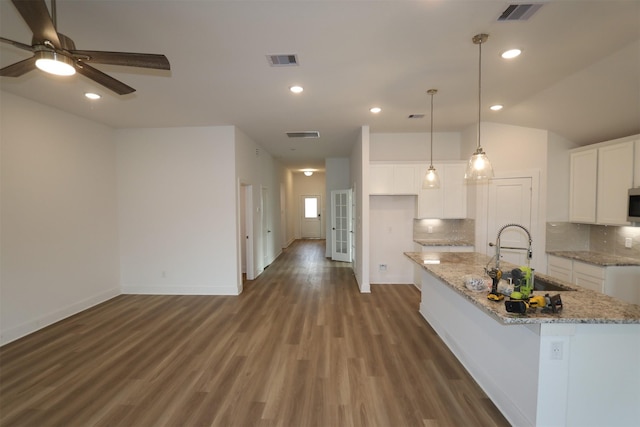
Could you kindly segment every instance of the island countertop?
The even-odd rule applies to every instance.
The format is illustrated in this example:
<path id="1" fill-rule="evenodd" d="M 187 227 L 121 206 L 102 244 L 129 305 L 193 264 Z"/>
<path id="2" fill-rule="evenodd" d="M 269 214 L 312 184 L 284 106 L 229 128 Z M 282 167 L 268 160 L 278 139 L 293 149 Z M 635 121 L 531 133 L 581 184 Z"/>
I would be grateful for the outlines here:
<path id="1" fill-rule="evenodd" d="M 496 302 L 486 299 L 487 292 L 475 292 L 466 288 L 463 281 L 463 277 L 469 274 L 487 278 L 484 268 L 491 260 L 489 256 L 475 252 L 466 253 L 450 252 L 405 252 L 406 256 L 450 287 L 459 294 L 500 322 L 507 324 L 572 323 L 613 324 L 640 324 L 640 306 L 628 303 L 606 295 L 544 275 L 536 273 L 536 276 L 546 280 L 576 290 L 572 291 L 551 292 L 552 295 L 560 293 L 563 305 L 563 309 L 558 313 L 545 313 L 539 308 L 534 312 L 529 312 L 525 315 L 506 312 L 504 301 Z M 505 270 L 518 267 L 502 261 Z M 534 295 L 544 295 L 545 292 L 534 291 Z"/>
<path id="2" fill-rule="evenodd" d="M 548 254 L 573 260 L 575 260 L 599 266 L 640 266 L 640 260 L 634 258 L 615 255 L 600 252 L 588 251 L 547 251 Z"/>

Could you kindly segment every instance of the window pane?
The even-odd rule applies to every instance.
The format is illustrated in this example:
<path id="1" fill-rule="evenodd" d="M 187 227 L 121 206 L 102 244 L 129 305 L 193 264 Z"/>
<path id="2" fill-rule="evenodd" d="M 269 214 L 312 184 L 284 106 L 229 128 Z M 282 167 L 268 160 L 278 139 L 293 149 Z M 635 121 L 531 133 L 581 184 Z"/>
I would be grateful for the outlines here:
<path id="1" fill-rule="evenodd" d="M 318 215 L 317 198 L 305 198 L 304 202 L 305 206 L 305 218 L 317 218 Z"/>

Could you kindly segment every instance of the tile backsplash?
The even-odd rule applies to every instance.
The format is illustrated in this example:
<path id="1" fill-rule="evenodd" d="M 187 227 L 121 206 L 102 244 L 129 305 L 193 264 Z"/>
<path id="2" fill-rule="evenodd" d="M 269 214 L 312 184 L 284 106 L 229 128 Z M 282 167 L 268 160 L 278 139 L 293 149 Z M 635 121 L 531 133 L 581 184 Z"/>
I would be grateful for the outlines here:
<path id="1" fill-rule="evenodd" d="M 566 222 L 547 222 L 546 227 L 546 251 L 589 251 L 609 253 L 615 255 L 640 259 L 640 227 L 605 226 L 601 225 L 578 224 Z M 631 248 L 625 248 L 625 242 L 627 238 L 631 239 Z"/>
<path id="2" fill-rule="evenodd" d="M 414 219 L 413 238 L 421 240 L 428 240 L 460 242 L 460 241 L 467 242 L 473 245 L 475 240 L 475 220 L 471 219 Z"/>

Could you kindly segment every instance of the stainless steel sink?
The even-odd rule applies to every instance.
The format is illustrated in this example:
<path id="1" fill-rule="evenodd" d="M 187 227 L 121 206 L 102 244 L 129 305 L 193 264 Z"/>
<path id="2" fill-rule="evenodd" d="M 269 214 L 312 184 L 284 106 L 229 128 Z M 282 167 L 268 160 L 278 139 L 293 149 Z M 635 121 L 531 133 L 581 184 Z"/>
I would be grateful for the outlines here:
<path id="1" fill-rule="evenodd" d="M 534 280 L 534 291 L 548 292 L 569 291 L 575 291 L 576 289 L 566 286 L 551 282 L 541 278 L 535 277 Z"/>

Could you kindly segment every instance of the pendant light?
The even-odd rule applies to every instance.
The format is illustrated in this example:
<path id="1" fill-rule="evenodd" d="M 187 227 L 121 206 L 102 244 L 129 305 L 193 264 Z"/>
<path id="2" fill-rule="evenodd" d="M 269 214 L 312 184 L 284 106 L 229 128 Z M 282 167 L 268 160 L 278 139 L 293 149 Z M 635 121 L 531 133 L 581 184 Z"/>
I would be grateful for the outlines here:
<path id="1" fill-rule="evenodd" d="M 481 86 L 482 76 L 481 72 L 482 68 L 482 44 L 488 40 L 488 34 L 478 34 L 472 38 L 473 43 L 479 46 L 478 89 L 478 118 L 477 141 L 477 146 L 476 150 L 469 160 L 465 174 L 465 179 L 469 181 L 484 181 L 493 178 L 493 169 L 489 160 L 481 146 L 480 142 L 481 120 Z"/>
<path id="2" fill-rule="evenodd" d="M 437 93 L 437 89 L 430 89 L 426 92 L 431 96 L 431 111 L 430 115 L 431 119 L 430 132 L 430 165 L 424 177 L 422 185 L 422 189 L 434 189 L 439 188 L 440 184 L 440 180 L 437 172 L 433 164 L 433 96 Z"/>

